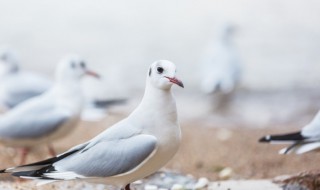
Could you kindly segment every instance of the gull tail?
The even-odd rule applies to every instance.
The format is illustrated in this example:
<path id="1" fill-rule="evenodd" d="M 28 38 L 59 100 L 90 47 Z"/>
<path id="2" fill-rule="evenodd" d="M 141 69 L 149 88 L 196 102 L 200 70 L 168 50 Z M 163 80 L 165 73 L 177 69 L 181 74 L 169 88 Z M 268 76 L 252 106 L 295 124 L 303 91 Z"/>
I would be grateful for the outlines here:
<path id="1" fill-rule="evenodd" d="M 29 164 L 10 168 L 2 170 L 0 170 L 0 173 L 10 173 L 14 176 L 26 179 L 45 180 L 46 180 L 46 183 L 50 183 L 59 180 L 46 175 L 46 174 L 51 172 L 55 172 L 56 170 L 53 164 L 82 150 L 83 149 L 87 146 L 89 142 L 78 145 L 72 148 L 68 151 L 55 157 L 47 159 L 42 161 Z M 44 184 L 45 182 L 41 183 L 39 184 Z"/>
<path id="2" fill-rule="evenodd" d="M 264 143 L 281 143 L 296 142 L 300 142 L 306 140 L 306 137 L 302 136 L 301 131 L 297 132 L 291 133 L 288 134 L 278 135 L 268 135 L 263 137 L 259 139 L 259 142 Z"/>
<path id="3" fill-rule="evenodd" d="M 93 103 L 94 107 L 102 109 L 103 108 L 107 108 L 111 106 L 125 104 L 127 101 L 127 99 L 112 99 L 108 100 L 97 100 L 93 101 Z"/>
<path id="4" fill-rule="evenodd" d="M 320 142 L 313 142 L 309 143 L 296 143 L 290 146 L 280 150 L 279 153 L 280 154 L 288 154 L 292 153 L 299 154 L 303 154 L 320 148 Z"/>
<path id="5" fill-rule="evenodd" d="M 23 165 L 15 167 L 8 168 L 3 170 L 0 170 L 0 173 L 13 173 L 14 177 L 18 175 L 14 175 L 16 173 L 23 172 L 27 172 L 39 170 L 48 166 L 49 166 L 54 163 L 72 154 L 73 154 L 79 150 L 75 149 L 70 151 L 64 154 L 56 156 L 57 157 L 49 158 L 49 159 L 38 162 L 33 163 L 31 164 Z"/>

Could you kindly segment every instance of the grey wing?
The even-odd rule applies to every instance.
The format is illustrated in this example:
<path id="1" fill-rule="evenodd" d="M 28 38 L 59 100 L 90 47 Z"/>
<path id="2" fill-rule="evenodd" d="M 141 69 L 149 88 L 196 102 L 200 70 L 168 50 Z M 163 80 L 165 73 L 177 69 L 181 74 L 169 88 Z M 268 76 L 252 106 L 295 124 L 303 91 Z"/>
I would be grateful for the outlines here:
<path id="1" fill-rule="evenodd" d="M 9 77 L 3 82 L 5 86 L 8 96 L 5 100 L 6 105 L 10 107 L 14 107 L 24 101 L 33 97 L 38 96 L 46 91 L 51 87 L 51 82 L 47 79 L 30 73 L 22 72 L 21 74 L 21 72 L 16 75 L 11 76 Z"/>
<path id="2" fill-rule="evenodd" d="M 41 137 L 50 133 L 56 130 L 65 122 L 70 118 L 70 113 L 62 110 L 56 109 L 52 107 L 45 107 L 41 109 L 26 110 L 22 112 L 17 112 L 13 114 L 4 115 L 0 120 L 0 138 L 9 139 L 24 139 Z"/>
<path id="3" fill-rule="evenodd" d="M 42 93 L 43 93 L 43 91 L 39 92 L 33 91 L 24 91 L 20 90 L 20 91 L 9 92 L 10 96 L 10 97 L 6 98 L 4 103 L 10 108 L 12 108 L 16 106 L 22 102 L 29 99 L 39 95 Z"/>
<path id="4" fill-rule="evenodd" d="M 72 175 L 76 175 L 88 177 L 106 177 L 113 176 L 121 174 L 128 172 L 132 170 L 141 164 L 144 160 L 148 159 L 151 154 L 156 150 L 157 144 L 157 140 L 154 136 L 148 135 L 137 135 L 129 138 L 110 141 L 103 141 L 96 144 L 89 149 L 83 152 L 80 152 L 57 162 L 53 165 L 56 171 L 43 175 L 48 177 L 57 179 L 61 179 L 61 173 L 65 172 L 72 173 Z M 68 176 L 71 178 L 73 176 Z"/>

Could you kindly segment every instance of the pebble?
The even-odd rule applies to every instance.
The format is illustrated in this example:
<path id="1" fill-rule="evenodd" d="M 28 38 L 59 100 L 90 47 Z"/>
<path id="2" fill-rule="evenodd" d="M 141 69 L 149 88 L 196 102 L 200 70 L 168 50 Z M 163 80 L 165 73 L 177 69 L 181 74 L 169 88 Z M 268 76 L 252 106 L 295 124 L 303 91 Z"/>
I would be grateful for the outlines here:
<path id="1" fill-rule="evenodd" d="M 209 180 L 206 178 L 202 177 L 202 179 L 201 177 L 195 185 L 194 184 L 194 189 L 198 190 L 199 189 L 203 189 L 207 187 L 209 183 Z"/>
<path id="2" fill-rule="evenodd" d="M 145 185 L 144 190 L 158 190 L 158 187 L 155 185 Z"/>
<path id="3" fill-rule="evenodd" d="M 221 171 L 219 173 L 219 178 L 223 180 L 226 180 L 231 178 L 233 174 L 233 172 L 232 168 L 228 167 L 225 168 Z"/>
<path id="4" fill-rule="evenodd" d="M 217 139 L 219 139 L 221 141 L 225 141 L 229 140 L 232 136 L 232 131 L 228 129 L 223 128 L 218 130 L 216 135 Z"/>
<path id="5" fill-rule="evenodd" d="M 183 190 L 184 189 L 183 185 L 179 184 L 174 184 L 171 188 L 171 190 Z"/>
<path id="6" fill-rule="evenodd" d="M 193 189 L 194 186 L 197 182 L 197 180 L 193 177 L 191 175 L 187 175 L 176 172 L 170 171 L 160 171 L 144 179 L 140 182 L 136 183 L 136 182 L 132 185 L 137 189 L 145 189 L 145 185 L 150 185 L 157 186 L 158 190 L 162 189 L 166 190 L 178 187 L 179 186 L 173 186 L 178 184 L 183 187 L 181 188 L 184 189 Z"/>

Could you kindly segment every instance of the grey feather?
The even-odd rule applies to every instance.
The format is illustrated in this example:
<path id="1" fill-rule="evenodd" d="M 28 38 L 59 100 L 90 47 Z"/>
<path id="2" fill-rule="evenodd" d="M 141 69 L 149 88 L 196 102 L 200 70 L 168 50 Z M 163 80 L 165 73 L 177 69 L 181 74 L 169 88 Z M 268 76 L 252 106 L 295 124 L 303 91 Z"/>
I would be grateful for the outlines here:
<path id="1" fill-rule="evenodd" d="M 32 73 L 18 71 L 20 72 L 13 73 L 7 76 L 2 78 L 1 85 L 6 95 L 4 99 L 2 101 L 10 108 L 14 107 L 26 100 L 36 96 L 40 95 L 46 91 L 52 86 L 52 82 L 50 80 L 43 76 Z"/>
<path id="2" fill-rule="evenodd" d="M 48 103 L 49 104 L 39 104 L 31 109 L 24 109 L 24 106 L 17 107 L 17 109 L 15 109 L 1 117 L 0 118 L 0 138 L 13 139 L 17 138 L 21 139 L 35 138 L 43 136 L 52 132 L 58 129 L 61 124 L 65 122 L 71 116 L 66 112 L 62 112 L 54 108 L 52 104 Z"/>
<path id="3" fill-rule="evenodd" d="M 5 105 L 9 107 L 10 108 L 12 108 L 16 106 L 24 101 L 36 96 L 37 96 L 43 93 L 43 91 L 37 91 L 39 92 L 33 91 L 25 91 L 19 90 L 21 91 L 9 92 L 8 92 L 10 95 L 11 96 L 4 100 Z"/>
<path id="4" fill-rule="evenodd" d="M 91 177 L 105 177 L 112 176 L 124 173 L 129 171 L 133 169 L 150 156 L 155 149 L 156 149 L 157 141 L 155 137 L 150 135 L 137 135 L 129 138 L 109 141 L 103 141 L 96 144 L 86 151 L 75 154 L 57 162 L 53 165 L 58 172 L 70 171 L 80 175 Z"/>

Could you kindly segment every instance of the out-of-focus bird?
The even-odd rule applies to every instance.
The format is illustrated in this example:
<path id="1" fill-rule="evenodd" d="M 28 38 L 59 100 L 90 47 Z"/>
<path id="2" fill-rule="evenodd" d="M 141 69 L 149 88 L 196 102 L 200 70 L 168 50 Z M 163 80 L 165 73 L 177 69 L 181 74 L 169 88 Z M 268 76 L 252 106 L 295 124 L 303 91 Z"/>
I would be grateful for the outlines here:
<path id="1" fill-rule="evenodd" d="M 36 73 L 21 70 L 19 66 L 19 61 L 16 55 L 13 51 L 3 46 L 0 50 L 0 103 L 3 108 L 7 110 L 12 108 L 16 106 L 22 102 L 35 96 L 37 96 L 48 90 L 52 86 L 52 82 L 46 77 Z"/>
<path id="2" fill-rule="evenodd" d="M 203 62 L 202 83 L 201 87 L 203 92 L 208 94 L 217 92 L 221 92 L 225 94 L 231 93 L 236 87 L 240 79 L 241 70 L 240 67 L 240 60 L 234 46 L 232 42 L 232 37 L 235 29 L 232 25 L 228 24 L 224 24 L 220 29 L 220 31 L 215 39 L 212 44 L 210 44 L 206 53 L 206 56 Z"/>
<path id="3" fill-rule="evenodd" d="M 279 151 L 280 154 L 287 154 L 292 153 L 301 154 L 320 148 L 320 111 L 319 111 L 313 120 L 299 131 L 297 132 L 290 133 L 286 134 L 274 135 L 268 135 L 263 137 L 259 139 L 259 142 L 266 143 L 286 144 L 290 144 L 291 145 Z"/>
<path id="4" fill-rule="evenodd" d="M 55 83 L 50 90 L 40 95 L 25 101 L 9 111 L 0 117 L 0 142 L 8 146 L 21 148 L 21 159 L 20 163 L 23 164 L 30 149 L 35 146 L 43 144 L 47 144 L 51 155 L 55 155 L 51 142 L 57 139 L 64 137 L 72 131 L 78 123 L 83 106 L 83 99 L 80 79 L 85 75 L 91 75 L 97 77 L 99 76 L 88 69 L 83 59 L 77 56 L 69 56 L 60 62 L 56 70 Z"/>
<path id="5" fill-rule="evenodd" d="M 219 29 L 218 33 L 214 39 L 214 41 L 210 44 L 205 53 L 204 58 L 202 62 L 201 83 L 201 89 L 203 93 L 207 94 L 212 95 L 214 99 L 217 99 L 214 104 L 216 104 L 216 108 L 224 108 L 230 100 L 231 96 L 235 90 L 240 81 L 241 72 L 240 59 L 232 41 L 233 34 L 235 29 L 232 25 L 225 23 Z"/>
<path id="6" fill-rule="evenodd" d="M 138 107 L 125 119 L 117 123 L 86 143 L 81 144 L 58 156 L 50 159 L 28 165 L 11 168 L 1 171 L 13 173 L 14 176 L 31 179 L 48 180 L 43 183 L 65 180 L 75 180 L 80 179 L 90 182 L 114 185 L 127 190 L 130 189 L 130 183 L 147 176 L 155 172 L 166 164 L 175 154 L 179 148 L 181 137 L 181 132 L 178 122 L 175 99 L 170 89 L 174 83 L 183 88 L 183 83 L 176 78 L 176 67 L 172 62 L 164 60 L 153 62 L 148 72 L 145 92 L 142 100 Z"/>
<path id="7" fill-rule="evenodd" d="M 3 46 L 4 47 L 0 47 L 0 105 L 4 110 L 8 110 L 16 106 L 24 101 L 34 97 L 40 95 L 52 87 L 53 83 L 50 79 L 40 74 L 33 72 L 31 72 L 20 69 L 20 64 L 15 52 L 7 47 Z M 102 99 L 104 98 L 96 99 L 85 96 L 85 109 L 83 110 L 81 118 L 86 121 L 98 121 L 105 117 L 108 109 L 113 106 L 124 104 L 127 100 L 122 98 L 120 99 L 115 98 L 113 99 Z"/>

